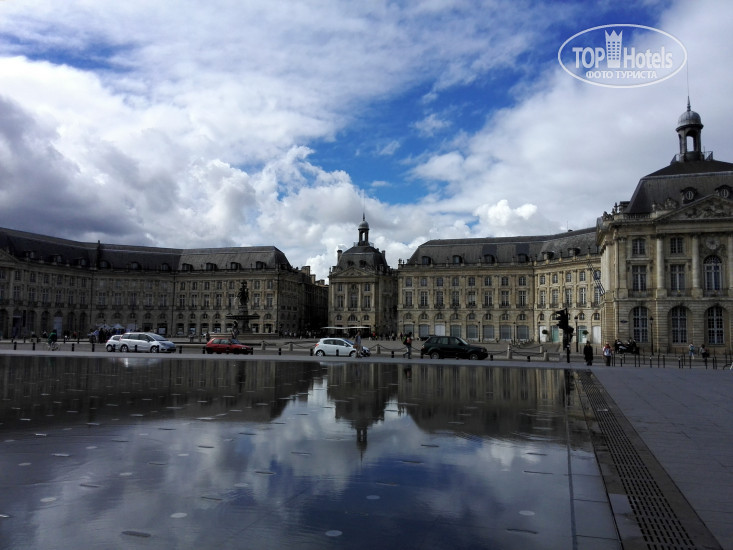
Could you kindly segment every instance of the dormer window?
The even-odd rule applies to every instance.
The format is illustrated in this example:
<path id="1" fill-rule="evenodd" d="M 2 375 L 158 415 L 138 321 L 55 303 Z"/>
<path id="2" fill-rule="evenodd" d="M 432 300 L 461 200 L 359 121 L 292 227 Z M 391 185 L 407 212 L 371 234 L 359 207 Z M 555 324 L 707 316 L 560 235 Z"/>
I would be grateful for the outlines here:
<path id="1" fill-rule="evenodd" d="M 259 261 L 257 261 L 255 265 L 256 269 L 260 270 L 266 268 L 266 266 L 265 262 Z"/>
<path id="2" fill-rule="evenodd" d="M 487 264 L 492 265 L 496 263 L 496 260 L 494 256 L 490 254 L 485 254 L 484 257 L 484 262 Z"/>
<path id="3" fill-rule="evenodd" d="M 170 265 L 167 263 L 163 263 L 162 265 L 161 263 L 160 270 L 166 272 L 167 272 L 171 270 Z"/>
<path id="4" fill-rule="evenodd" d="M 689 188 L 686 188 L 681 191 L 682 195 L 683 202 L 686 203 L 693 201 L 695 199 L 697 195 L 697 191 L 693 188 L 687 187 Z"/>
<path id="5" fill-rule="evenodd" d="M 462 257 L 459 255 L 454 255 L 452 259 L 452 263 L 455 264 L 461 264 L 463 261 Z"/>
<path id="6" fill-rule="evenodd" d="M 428 256 L 422 256 L 421 260 L 421 264 L 424 265 L 431 265 L 432 262 L 430 257 Z"/>
<path id="7" fill-rule="evenodd" d="M 217 264 L 211 262 L 207 262 L 205 266 L 206 271 L 216 271 L 217 269 Z"/>
<path id="8" fill-rule="evenodd" d="M 110 263 L 106 260 L 101 260 L 99 263 L 99 267 L 102 269 L 108 269 L 111 267 Z"/>
<path id="9" fill-rule="evenodd" d="M 183 263 L 181 266 L 181 271 L 188 272 L 193 270 L 193 266 L 192 265 L 187 263 Z"/>
<path id="10" fill-rule="evenodd" d="M 230 270 L 235 271 L 240 270 L 241 268 L 241 264 L 237 262 L 231 262 L 229 268 Z"/>
<path id="11" fill-rule="evenodd" d="M 131 262 L 129 267 L 130 267 L 131 270 L 139 270 L 141 269 L 141 265 L 139 262 L 133 261 L 135 262 Z"/>

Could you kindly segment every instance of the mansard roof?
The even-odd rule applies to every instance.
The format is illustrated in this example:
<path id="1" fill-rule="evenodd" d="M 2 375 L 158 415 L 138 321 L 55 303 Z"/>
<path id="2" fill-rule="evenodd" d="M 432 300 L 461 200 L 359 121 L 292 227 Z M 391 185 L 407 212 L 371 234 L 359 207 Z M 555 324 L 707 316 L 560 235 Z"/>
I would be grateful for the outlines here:
<path id="1" fill-rule="evenodd" d="M 53 262 L 89 268 L 96 267 L 116 269 L 155 270 L 183 271 L 188 270 L 221 270 L 237 268 L 270 269 L 291 269 L 291 265 L 283 252 L 273 246 L 206 248 L 185 249 L 98 243 L 86 243 L 4 228 L 0 228 L 0 248 L 16 258 L 53 263 Z"/>
<path id="2" fill-rule="evenodd" d="M 475 238 L 469 239 L 440 239 L 428 241 L 418 247 L 406 264 L 411 265 L 464 263 L 463 264 L 493 263 L 500 264 L 528 262 L 535 259 L 566 257 L 590 252 L 597 253 L 595 228 L 585 228 L 555 235 Z"/>
<path id="3" fill-rule="evenodd" d="M 704 160 L 679 162 L 675 160 L 668 166 L 641 178 L 628 204 L 622 211 L 627 214 L 648 214 L 655 210 L 656 206 L 665 204 L 670 200 L 680 203 L 691 201 L 684 198 L 686 191 L 693 190 L 694 200 L 698 200 L 711 195 L 719 195 L 722 187 L 733 191 L 733 163 L 711 160 Z"/>

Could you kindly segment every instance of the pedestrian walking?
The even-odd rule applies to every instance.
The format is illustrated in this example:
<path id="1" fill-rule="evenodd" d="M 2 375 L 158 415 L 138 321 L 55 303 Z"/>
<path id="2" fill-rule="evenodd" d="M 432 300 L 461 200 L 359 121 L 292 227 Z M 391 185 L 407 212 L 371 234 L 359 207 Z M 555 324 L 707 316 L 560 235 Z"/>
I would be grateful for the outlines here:
<path id="1" fill-rule="evenodd" d="M 405 351 L 403 354 L 403 358 L 410 358 L 411 360 L 412 345 L 411 332 L 404 337 L 403 342 L 406 347 Z"/>
<path id="2" fill-rule="evenodd" d="M 694 359 L 695 351 L 695 347 L 693 343 L 690 343 L 689 346 L 689 355 L 690 359 Z"/>
<path id="3" fill-rule="evenodd" d="M 592 346 L 590 342 L 586 342 L 584 347 L 583 349 L 583 353 L 586 363 L 587 367 L 592 365 L 593 357 L 593 350 Z"/>
<path id="4" fill-rule="evenodd" d="M 611 366 L 612 349 L 609 343 L 606 343 L 606 344 L 603 349 L 603 354 L 605 361 L 605 365 L 607 366 Z"/>

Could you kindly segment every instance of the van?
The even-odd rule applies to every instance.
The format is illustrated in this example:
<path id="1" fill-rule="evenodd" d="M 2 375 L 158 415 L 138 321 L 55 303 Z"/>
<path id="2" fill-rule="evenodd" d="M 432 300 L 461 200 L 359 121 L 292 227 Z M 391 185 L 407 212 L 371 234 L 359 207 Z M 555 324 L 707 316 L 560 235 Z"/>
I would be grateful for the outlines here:
<path id="1" fill-rule="evenodd" d="M 119 341 L 119 348 L 121 352 L 133 351 L 157 353 L 164 352 L 175 353 L 175 344 L 162 336 L 154 333 L 146 332 L 139 333 L 135 332 L 133 333 L 127 333 L 123 334 Z"/>

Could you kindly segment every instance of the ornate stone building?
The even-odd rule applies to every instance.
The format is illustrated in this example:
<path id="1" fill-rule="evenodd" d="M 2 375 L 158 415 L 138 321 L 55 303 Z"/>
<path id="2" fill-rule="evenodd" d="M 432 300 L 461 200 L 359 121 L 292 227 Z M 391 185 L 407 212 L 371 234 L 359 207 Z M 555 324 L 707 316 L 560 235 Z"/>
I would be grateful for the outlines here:
<path id="1" fill-rule="evenodd" d="M 679 153 L 675 155 L 670 165 L 641 178 L 630 200 L 618 203 L 610 213 L 604 213 L 597 223 L 598 241 L 601 249 L 602 279 L 607 288 L 602 307 L 603 333 L 608 340 L 616 335 L 624 339 L 633 338 L 658 352 L 683 352 L 691 342 L 696 346 L 704 344 L 712 351 L 716 348 L 730 349 L 732 335 L 730 314 L 733 304 L 733 163 L 715 161 L 711 152 L 703 152 L 701 142 L 702 121 L 699 115 L 690 109 L 689 100 L 687 110 L 679 118 L 676 130 L 679 138 Z"/>
<path id="2" fill-rule="evenodd" d="M 78 242 L 0 228 L 0 337 L 9 338 L 15 332 L 20 336 L 52 330 L 86 335 L 89 330 L 101 326 L 108 326 L 120 330 L 146 330 L 174 336 L 228 331 L 232 324 L 226 315 L 240 312 L 236 294 L 241 282 L 246 281 L 250 290 L 249 312 L 258 317 L 249 323 L 252 331 L 259 333 L 299 333 L 319 329 L 327 319 L 327 288 L 323 281 L 315 281 L 308 267 L 294 269 L 280 250 L 272 246 L 204 249 L 172 249 Z"/>
<path id="3" fill-rule="evenodd" d="M 562 341 L 552 314 L 567 307 L 571 320 L 575 320 L 581 343 L 600 331 L 599 287 L 595 283 L 600 267 L 595 231 L 591 228 L 549 236 L 517 237 L 428 241 L 419 247 L 409 260 L 400 264 L 398 269 L 399 295 L 398 315 L 400 331 L 420 336 L 448 334 L 479 342 L 520 341 Z"/>
<path id="4" fill-rule="evenodd" d="M 384 252 L 374 247 L 369 241 L 369 226 L 364 217 L 358 228 L 358 242 L 344 252 L 339 250 L 337 254 L 337 265 L 331 268 L 329 276 L 329 327 L 347 332 L 359 329 L 368 334 L 388 335 L 396 331 L 396 323 L 397 283 L 394 271 L 389 267 Z"/>

